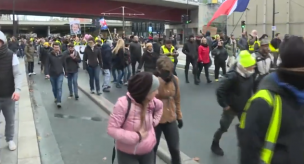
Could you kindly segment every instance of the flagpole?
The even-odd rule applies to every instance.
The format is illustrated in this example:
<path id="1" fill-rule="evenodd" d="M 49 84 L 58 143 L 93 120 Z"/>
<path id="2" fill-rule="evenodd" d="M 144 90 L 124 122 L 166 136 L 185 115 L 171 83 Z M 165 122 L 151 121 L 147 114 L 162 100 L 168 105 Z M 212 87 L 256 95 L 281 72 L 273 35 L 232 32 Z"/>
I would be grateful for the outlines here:
<path id="1" fill-rule="evenodd" d="M 242 18 L 245 12 L 246 11 L 244 11 L 237 22 L 232 31 L 231 33 L 232 35 L 236 27 Z"/>
<path id="2" fill-rule="evenodd" d="M 108 31 L 110 35 L 111 39 L 112 41 L 113 39 L 113 38 L 109 29 L 108 27 Z"/>

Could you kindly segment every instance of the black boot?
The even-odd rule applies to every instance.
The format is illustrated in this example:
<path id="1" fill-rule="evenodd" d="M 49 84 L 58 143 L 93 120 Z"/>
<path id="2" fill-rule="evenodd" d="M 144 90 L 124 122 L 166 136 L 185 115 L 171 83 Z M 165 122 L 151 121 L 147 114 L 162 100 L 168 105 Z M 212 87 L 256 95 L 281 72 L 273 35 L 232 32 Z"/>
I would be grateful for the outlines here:
<path id="1" fill-rule="evenodd" d="M 218 141 L 213 141 L 211 147 L 212 152 L 217 155 L 220 156 L 224 156 L 224 153 L 222 149 L 220 148 L 219 143 Z"/>
<path id="2" fill-rule="evenodd" d="M 207 82 L 207 83 L 211 83 L 212 82 L 209 77 L 210 76 L 206 76 Z"/>
<path id="3" fill-rule="evenodd" d="M 200 74 L 197 74 L 197 79 L 199 83 L 201 82 L 200 79 Z"/>
<path id="4" fill-rule="evenodd" d="M 195 85 L 199 85 L 200 82 L 199 81 L 197 76 L 196 75 L 195 73 L 194 76 L 194 81 Z"/>
<path id="5" fill-rule="evenodd" d="M 185 75 L 186 83 L 189 83 L 188 76 L 188 70 L 186 71 L 185 69 Z"/>
<path id="6" fill-rule="evenodd" d="M 193 68 L 194 84 L 195 83 L 197 85 L 199 85 L 199 81 L 198 78 L 199 80 L 198 76 L 197 72 L 198 72 L 196 68 Z"/>

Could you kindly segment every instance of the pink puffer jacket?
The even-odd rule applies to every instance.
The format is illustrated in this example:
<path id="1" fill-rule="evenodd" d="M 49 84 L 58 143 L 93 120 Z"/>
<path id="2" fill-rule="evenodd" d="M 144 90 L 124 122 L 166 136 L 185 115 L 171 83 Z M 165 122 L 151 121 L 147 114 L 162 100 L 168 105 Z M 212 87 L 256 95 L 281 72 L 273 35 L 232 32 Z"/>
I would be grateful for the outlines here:
<path id="1" fill-rule="evenodd" d="M 131 98 L 132 101 L 129 114 L 122 128 L 120 127 L 125 119 L 125 115 L 127 111 L 128 105 L 128 101 L 126 96 L 120 97 L 117 101 L 114 107 L 113 112 L 109 117 L 108 128 L 108 134 L 116 140 L 116 148 L 119 150 L 128 154 L 141 155 L 146 154 L 152 151 L 156 143 L 156 139 L 155 135 L 154 128 L 159 122 L 161 118 L 163 110 L 163 103 L 159 100 L 155 98 L 148 104 L 148 112 L 147 110 L 144 126 L 148 133 L 147 137 L 139 142 L 139 137 L 138 132 L 140 128 L 140 119 L 141 109 L 140 105 L 135 102 L 131 97 L 129 93 L 126 94 Z M 154 111 L 154 117 L 152 116 Z"/>

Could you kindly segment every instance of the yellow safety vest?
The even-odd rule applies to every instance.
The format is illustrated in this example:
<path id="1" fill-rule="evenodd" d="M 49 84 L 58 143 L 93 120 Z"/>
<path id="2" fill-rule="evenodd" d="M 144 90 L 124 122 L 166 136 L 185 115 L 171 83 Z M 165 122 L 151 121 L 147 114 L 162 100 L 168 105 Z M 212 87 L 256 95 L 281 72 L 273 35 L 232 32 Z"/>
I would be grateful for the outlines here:
<path id="1" fill-rule="evenodd" d="M 74 41 L 74 45 L 77 46 L 75 45 L 80 45 L 80 42 L 78 42 Z"/>
<path id="2" fill-rule="evenodd" d="M 261 164 L 271 164 L 271 162 L 274 152 L 275 146 L 277 142 L 278 137 L 280 130 L 281 125 L 282 109 L 282 101 L 280 96 L 276 94 L 275 93 L 274 98 L 271 93 L 267 90 L 260 90 L 253 96 L 249 99 L 247 103 L 241 116 L 239 128 L 244 129 L 246 125 L 245 126 L 246 117 L 246 113 L 250 106 L 252 101 L 258 98 L 262 98 L 263 99 L 267 102 L 269 106 L 273 107 L 272 116 L 270 122 L 268 126 L 267 133 L 265 137 L 265 141 L 263 149 L 261 150 L 260 161 Z"/>
<path id="3" fill-rule="evenodd" d="M 175 48 L 172 46 L 170 52 L 169 51 L 168 48 L 167 49 L 164 45 L 161 47 L 165 55 L 166 54 L 170 53 L 171 52 L 172 53 L 173 53 Z M 168 56 L 171 60 L 173 62 L 175 62 L 175 60 L 174 56 L 170 56 L 172 55 Z"/>
<path id="4" fill-rule="evenodd" d="M 278 53 L 279 51 L 279 49 L 275 49 L 271 44 L 269 44 L 269 48 L 272 53 Z"/>
<path id="5" fill-rule="evenodd" d="M 253 51 L 252 52 L 256 50 L 254 48 L 257 43 L 260 48 L 260 42 L 259 41 L 255 41 L 252 45 L 249 44 L 249 40 L 248 39 L 249 51 Z"/>

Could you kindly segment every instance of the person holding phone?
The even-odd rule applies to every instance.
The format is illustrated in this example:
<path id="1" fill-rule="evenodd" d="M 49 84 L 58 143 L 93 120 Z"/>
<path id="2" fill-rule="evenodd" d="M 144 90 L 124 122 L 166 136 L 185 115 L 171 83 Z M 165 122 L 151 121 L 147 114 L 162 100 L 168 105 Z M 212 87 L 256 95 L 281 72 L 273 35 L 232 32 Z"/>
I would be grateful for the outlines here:
<path id="1" fill-rule="evenodd" d="M 73 43 L 69 43 L 68 46 L 68 50 L 63 53 L 64 58 L 64 62 L 65 74 L 68 80 L 68 86 L 70 93 L 69 98 L 73 98 L 73 96 L 75 96 L 75 100 L 77 100 L 79 99 L 78 92 L 78 85 L 77 81 L 78 77 L 78 73 L 79 63 L 81 60 L 79 53 L 74 49 L 74 45 Z"/>

